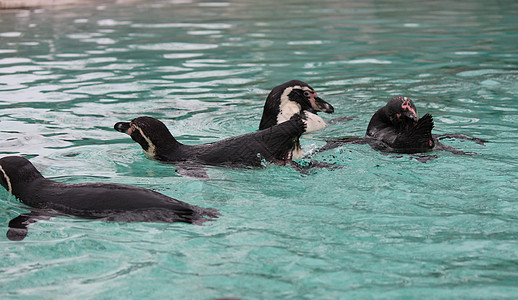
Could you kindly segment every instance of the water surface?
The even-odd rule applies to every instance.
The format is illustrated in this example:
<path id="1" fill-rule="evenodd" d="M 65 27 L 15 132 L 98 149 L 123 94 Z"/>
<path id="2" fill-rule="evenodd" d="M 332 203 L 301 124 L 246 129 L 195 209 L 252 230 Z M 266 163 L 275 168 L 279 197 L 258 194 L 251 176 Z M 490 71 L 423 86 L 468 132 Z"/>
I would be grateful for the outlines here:
<path id="1" fill-rule="evenodd" d="M 220 209 L 222 218 L 203 227 L 184 224 L 111 223 L 60 217 L 32 224 L 27 239 L 18 243 L 0 237 L 0 298 L 20 299 L 28 297 L 105 299 L 112 298 L 147 298 L 204 299 L 234 297 L 246 299 L 513 298 L 518 294 L 518 154 L 518 4 L 508 1 L 435 1 L 431 2 L 385 1 L 240 1 L 220 2 L 154 1 L 96 1 L 91 4 L 0 11 L 0 156 L 24 154 L 48 177 L 63 182 L 114 182 L 150 188 L 192 204 Z M 364 145 L 349 145 L 312 156 L 316 159 L 344 166 L 338 170 L 321 169 L 307 176 L 282 166 L 254 169 L 207 168 L 211 181 L 175 175 L 173 167 L 148 159 L 136 143 L 112 129 L 113 123 L 147 115 L 161 119 L 181 142 L 191 144 L 205 143 L 254 131 L 258 126 L 264 101 L 271 88 L 290 79 L 304 80 L 335 107 L 335 114 L 324 117 L 355 116 L 352 121 L 334 124 L 301 140 L 309 154 L 328 138 L 363 136 L 371 115 L 390 98 L 401 94 L 413 99 L 421 115 L 431 112 L 435 121 L 435 133 L 461 133 L 490 141 L 484 146 L 468 141 L 448 140 L 446 144 L 477 155 L 460 156 L 445 152 L 433 153 L 437 158 L 424 164 L 407 155 L 384 155 Z M 0 231 L 6 232 L 8 221 L 27 210 L 3 189 L 0 193 Z"/>

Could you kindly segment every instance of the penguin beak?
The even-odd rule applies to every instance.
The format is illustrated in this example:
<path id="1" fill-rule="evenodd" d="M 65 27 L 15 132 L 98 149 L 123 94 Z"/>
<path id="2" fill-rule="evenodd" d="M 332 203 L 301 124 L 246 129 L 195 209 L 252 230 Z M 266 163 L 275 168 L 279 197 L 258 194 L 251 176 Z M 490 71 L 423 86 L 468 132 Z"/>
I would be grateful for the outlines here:
<path id="1" fill-rule="evenodd" d="M 125 133 L 129 135 L 131 135 L 131 124 L 128 122 L 119 122 L 114 125 L 114 129 L 120 132 Z"/>
<path id="2" fill-rule="evenodd" d="M 330 104 L 319 97 L 315 97 L 311 99 L 310 100 L 311 104 L 313 109 L 316 111 L 321 111 L 325 113 L 333 113 L 334 111 L 334 107 Z"/>
<path id="3" fill-rule="evenodd" d="M 409 119 L 414 122 L 416 122 L 418 121 L 418 117 L 415 111 L 413 110 L 406 110 L 403 112 L 403 116 Z"/>

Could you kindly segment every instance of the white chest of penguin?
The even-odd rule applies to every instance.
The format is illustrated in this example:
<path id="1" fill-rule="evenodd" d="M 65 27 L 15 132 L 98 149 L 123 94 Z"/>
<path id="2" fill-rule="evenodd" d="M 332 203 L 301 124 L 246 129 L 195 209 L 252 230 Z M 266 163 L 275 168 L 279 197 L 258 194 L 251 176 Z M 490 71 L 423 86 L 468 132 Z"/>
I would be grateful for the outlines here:
<path id="1" fill-rule="evenodd" d="M 288 102 L 281 103 L 280 107 L 280 111 L 277 118 L 277 124 L 279 124 L 289 120 L 292 116 L 299 113 L 301 109 L 300 105 L 294 102 L 290 101 Z M 327 126 L 326 122 L 319 116 L 313 113 L 305 111 L 303 113 L 305 117 L 302 121 L 306 124 L 306 128 L 305 132 L 310 132 L 314 131 L 319 130 Z M 304 157 L 304 151 L 298 146 L 291 152 L 291 159 L 299 159 Z"/>
<path id="2" fill-rule="evenodd" d="M 281 102 L 280 111 L 277 117 L 277 124 L 279 124 L 289 120 L 293 116 L 301 111 L 300 105 L 291 101 Z M 318 130 L 323 128 L 327 126 L 326 122 L 319 116 L 313 113 L 304 110 L 305 119 L 303 121 L 306 125 L 306 132 L 310 132 Z"/>

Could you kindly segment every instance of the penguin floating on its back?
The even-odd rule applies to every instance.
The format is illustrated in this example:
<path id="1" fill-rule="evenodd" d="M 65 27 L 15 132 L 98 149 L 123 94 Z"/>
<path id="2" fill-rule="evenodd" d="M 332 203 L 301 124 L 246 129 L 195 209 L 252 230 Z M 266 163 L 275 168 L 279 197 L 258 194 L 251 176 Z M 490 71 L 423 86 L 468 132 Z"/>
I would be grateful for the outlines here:
<path id="1" fill-rule="evenodd" d="M 305 132 L 309 132 L 321 129 L 327 126 L 326 122 L 317 114 L 318 112 L 333 113 L 334 109 L 332 105 L 317 96 L 317 93 L 307 83 L 297 80 L 292 80 L 274 87 L 267 97 L 263 110 L 263 112 L 259 127 L 260 130 L 266 129 L 289 120 L 295 115 L 300 115 L 306 124 L 306 128 Z M 292 154 L 292 158 L 301 158 L 303 155 L 299 139 L 297 139 L 295 148 Z"/>
<path id="2" fill-rule="evenodd" d="M 319 150 L 318 152 L 335 148 L 347 143 L 362 144 L 368 143 L 373 149 L 385 152 L 414 154 L 415 153 L 423 153 L 435 150 L 442 150 L 451 152 L 457 154 L 469 155 L 471 154 L 457 150 L 452 147 L 443 144 L 438 140 L 446 138 L 456 138 L 474 141 L 479 144 L 483 145 L 486 141 L 481 139 L 469 137 L 461 134 L 451 134 L 435 135 L 431 133 L 434 126 L 433 117 L 429 114 L 425 114 L 422 118 L 418 118 L 417 110 L 412 100 L 406 97 L 398 96 L 389 100 L 387 104 L 376 111 L 369 122 L 366 133 L 364 138 L 349 138 L 332 140 L 328 140 L 326 145 Z"/>
<path id="3" fill-rule="evenodd" d="M 16 156 L 9 156 L 0 159 L 0 184 L 23 203 L 31 207 L 31 212 L 22 214 L 10 221 L 7 236 L 10 240 L 23 240 L 28 233 L 27 227 L 31 224 L 54 216 L 67 215 L 90 219 L 101 219 L 106 221 L 127 222 L 161 222 L 165 223 L 180 222 L 190 223 L 199 225 L 206 221 L 212 220 L 220 215 L 218 211 L 214 209 L 198 207 L 172 198 L 151 190 L 126 185 L 109 183 L 91 183 L 69 184 L 57 182 L 43 177 L 30 161 L 22 157 Z"/>
<path id="4" fill-rule="evenodd" d="M 130 122 L 119 122 L 114 125 L 115 130 L 130 135 L 133 140 L 140 144 L 145 153 L 157 160 L 178 164 L 183 167 L 191 167 L 195 164 L 234 167 L 261 167 L 264 160 L 283 165 L 291 163 L 292 153 L 301 134 L 305 132 L 306 122 L 298 113 L 285 122 L 263 130 L 206 144 L 192 145 L 186 145 L 177 141 L 162 122 L 154 118 L 145 116 L 136 118 Z"/>

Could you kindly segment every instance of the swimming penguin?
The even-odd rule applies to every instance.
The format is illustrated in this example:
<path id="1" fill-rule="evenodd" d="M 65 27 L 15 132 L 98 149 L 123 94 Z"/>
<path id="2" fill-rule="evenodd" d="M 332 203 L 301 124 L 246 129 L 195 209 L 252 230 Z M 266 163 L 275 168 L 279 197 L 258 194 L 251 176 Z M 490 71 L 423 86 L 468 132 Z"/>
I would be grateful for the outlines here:
<path id="1" fill-rule="evenodd" d="M 137 118 L 129 122 L 119 122 L 114 125 L 115 130 L 130 135 L 133 140 L 140 144 L 145 153 L 154 158 L 161 161 L 175 163 L 189 162 L 208 165 L 235 167 L 260 167 L 263 160 L 280 164 L 287 164 L 292 159 L 291 154 L 300 135 L 305 132 L 306 124 L 300 115 L 293 115 L 288 121 L 263 130 L 206 144 L 194 145 L 186 145 L 177 141 L 162 122 L 154 118 L 146 116 Z"/>
<path id="2" fill-rule="evenodd" d="M 376 149 L 389 152 L 412 153 L 428 152 L 434 148 L 435 143 L 431 132 L 434 126 L 433 118 L 429 113 L 418 119 L 417 109 L 411 99 L 405 97 L 394 97 L 383 107 L 377 110 L 370 120 L 365 136 L 369 143 Z"/>
<path id="3" fill-rule="evenodd" d="M 334 109 L 332 105 L 318 97 L 314 89 L 304 82 L 297 80 L 291 80 L 273 88 L 267 97 L 263 110 L 263 112 L 259 127 L 260 130 L 268 128 L 289 120 L 293 115 L 298 114 L 305 120 L 306 126 L 306 132 L 309 132 L 321 129 L 327 126 L 326 122 L 316 113 L 318 112 L 333 113 Z M 304 153 L 302 149 L 298 138 L 291 155 L 294 159 L 303 157 Z"/>
<path id="4" fill-rule="evenodd" d="M 459 134 L 432 135 L 432 130 L 434 127 L 433 117 L 429 114 L 425 114 L 422 118 L 418 118 L 417 110 L 412 100 L 406 97 L 398 96 L 389 100 L 387 104 L 376 111 L 369 122 L 366 133 L 364 138 L 351 138 L 331 140 L 322 148 L 318 151 L 328 150 L 347 143 L 363 144 L 367 143 L 374 149 L 385 152 L 404 153 L 412 154 L 415 153 L 423 153 L 435 150 L 443 150 L 451 152 L 455 154 L 470 154 L 465 152 L 457 150 L 449 146 L 443 144 L 438 140 L 446 138 L 456 138 L 474 141 L 482 145 L 487 141 Z"/>
<path id="5" fill-rule="evenodd" d="M 126 222 L 162 222 L 166 223 L 181 222 L 201 225 L 203 222 L 212 220 L 220 215 L 216 209 L 202 208 L 177 200 L 154 191 L 138 187 L 111 183 L 89 183 L 69 184 L 57 182 L 43 177 L 30 161 L 22 157 L 16 156 L 8 156 L 0 159 L 0 184 L 23 203 L 32 208 L 30 213 L 22 214 L 10 221 L 7 236 L 10 240 L 23 240 L 28 233 L 27 227 L 32 223 L 58 215 L 73 216 L 90 219 L 102 219 L 107 221 Z"/>

